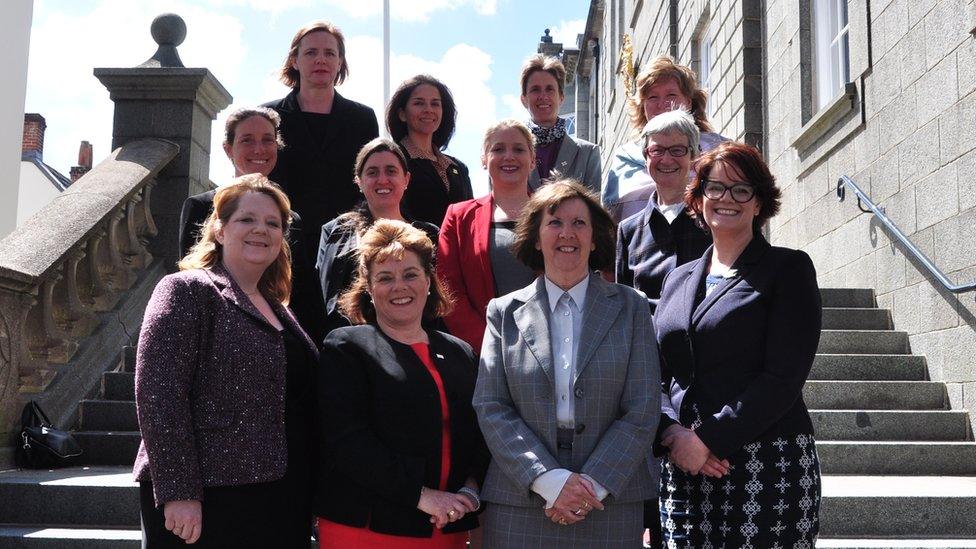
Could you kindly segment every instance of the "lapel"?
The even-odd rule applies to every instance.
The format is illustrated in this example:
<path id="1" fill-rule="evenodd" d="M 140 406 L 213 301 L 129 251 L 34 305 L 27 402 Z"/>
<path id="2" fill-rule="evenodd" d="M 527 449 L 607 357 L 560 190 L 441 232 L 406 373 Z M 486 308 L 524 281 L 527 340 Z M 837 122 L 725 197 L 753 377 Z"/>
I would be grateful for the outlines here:
<path id="1" fill-rule="evenodd" d="M 218 263 L 206 271 L 214 283 L 223 298 L 251 317 L 264 327 L 275 332 L 278 330 L 271 324 L 267 320 L 257 309 L 232 277 L 220 263 Z M 271 299 L 268 300 L 277 315 L 278 311 L 274 306 Z M 285 320 L 279 314 L 279 318 L 284 324 Z"/>
<path id="2" fill-rule="evenodd" d="M 565 135 L 562 140 L 554 163 L 550 173 L 551 178 L 555 171 L 562 177 L 568 177 L 577 178 L 576 174 L 569 171 L 575 165 L 576 159 L 580 149 L 576 142 L 569 135 Z M 533 192 L 543 185 L 539 175 L 538 168 L 534 168 L 530 173 L 528 184 L 529 189 Z"/>
<path id="3" fill-rule="evenodd" d="M 606 282 L 598 273 L 591 273 L 586 295 L 586 300 L 582 318 L 581 333 L 575 370 L 574 383 L 579 379 L 583 371 L 621 312 L 621 304 L 616 285 Z"/>
<path id="4" fill-rule="evenodd" d="M 333 147 L 333 142 L 340 132 L 346 131 L 345 124 L 345 117 L 348 111 L 349 102 L 336 91 L 334 94 L 333 104 L 330 113 L 330 118 L 329 122 L 326 126 L 324 135 L 318 151 L 321 154 L 328 157 L 328 153 Z"/>
<path id="5" fill-rule="evenodd" d="M 749 271 L 761 260 L 770 246 L 761 234 L 756 234 L 733 264 L 734 276 L 725 279 L 696 307 L 691 320 L 692 325 L 696 326 L 717 301 L 726 293 L 742 281 L 744 276 L 748 275 Z M 695 288 L 696 291 L 705 275 L 704 266 L 708 261 L 701 261 L 696 270 L 700 268 L 702 272 L 696 280 Z M 706 252 L 706 256 L 711 253 L 712 246 Z"/>
<path id="6" fill-rule="evenodd" d="M 691 272 L 687 274 L 688 280 L 682 283 L 677 285 L 684 293 L 680 302 L 681 306 L 679 318 L 684 321 L 690 332 L 693 328 L 693 315 L 695 311 L 695 303 L 698 290 L 705 275 L 706 267 L 712 252 L 712 246 L 709 246 L 704 253 L 703 256 L 691 264 L 692 268 Z"/>
<path id="7" fill-rule="evenodd" d="M 482 289 L 486 298 L 494 297 L 494 286 L 493 273 L 490 262 L 489 241 L 493 210 L 493 194 L 489 194 L 476 200 L 477 205 L 474 210 L 473 221 L 473 226 L 469 228 L 474 240 L 474 252 L 480 263 L 480 269 L 483 274 L 480 278 L 483 282 Z"/>
<path id="8" fill-rule="evenodd" d="M 548 298 L 543 278 L 539 276 L 534 283 L 520 290 L 514 295 L 514 299 L 524 303 L 520 307 L 516 308 L 513 314 L 516 326 L 526 343 L 548 377 L 550 384 L 554 382 L 554 378 L 549 325 L 549 307 Z"/>

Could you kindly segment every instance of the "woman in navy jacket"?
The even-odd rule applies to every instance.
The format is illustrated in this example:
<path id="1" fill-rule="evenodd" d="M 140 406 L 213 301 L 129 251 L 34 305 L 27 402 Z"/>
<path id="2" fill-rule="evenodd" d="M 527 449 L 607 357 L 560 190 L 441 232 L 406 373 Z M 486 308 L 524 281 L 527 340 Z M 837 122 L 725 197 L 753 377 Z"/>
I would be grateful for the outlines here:
<path id="1" fill-rule="evenodd" d="M 686 206 L 711 233 L 714 243 L 700 259 L 678 267 L 667 276 L 655 318 L 662 362 L 663 409 L 657 449 L 669 452 L 662 468 L 661 519 L 665 543 L 695 546 L 812 547 L 819 528 L 820 473 L 812 426 L 801 392 L 814 359 L 821 329 L 821 303 L 814 265 L 803 251 L 769 246 L 759 228 L 778 211 L 780 193 L 758 150 L 745 144 L 729 142 L 704 155 L 698 164 L 698 175 L 686 192 Z"/>

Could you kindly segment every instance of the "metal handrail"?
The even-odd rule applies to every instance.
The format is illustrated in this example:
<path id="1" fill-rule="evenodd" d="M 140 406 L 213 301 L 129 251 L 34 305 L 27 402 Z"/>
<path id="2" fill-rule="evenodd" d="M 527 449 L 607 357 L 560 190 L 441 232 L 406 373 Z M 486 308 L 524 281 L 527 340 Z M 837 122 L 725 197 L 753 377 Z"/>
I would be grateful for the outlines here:
<path id="1" fill-rule="evenodd" d="M 948 291 L 955 294 L 976 290 L 976 281 L 961 285 L 953 284 L 939 268 L 920 250 L 906 236 L 885 213 L 884 208 L 877 206 L 850 177 L 843 175 L 838 179 L 836 191 L 839 201 L 843 202 L 846 194 L 845 185 L 856 195 L 859 209 L 864 213 L 872 213 L 884 226 L 902 245 L 928 272 L 934 278 Z"/>

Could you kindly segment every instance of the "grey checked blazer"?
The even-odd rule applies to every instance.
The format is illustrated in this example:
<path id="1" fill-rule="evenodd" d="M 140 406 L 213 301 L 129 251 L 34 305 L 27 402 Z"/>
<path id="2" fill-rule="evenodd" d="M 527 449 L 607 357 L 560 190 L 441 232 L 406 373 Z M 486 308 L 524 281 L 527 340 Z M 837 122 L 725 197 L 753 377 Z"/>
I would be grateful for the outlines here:
<path id="1" fill-rule="evenodd" d="M 567 135 L 562 139 L 552 171 L 558 172 L 560 177 L 570 177 L 576 179 L 585 186 L 599 195 L 601 191 L 602 174 L 601 169 L 601 156 L 599 146 L 581 139 Z M 530 190 L 534 191 L 543 185 L 545 181 L 540 181 L 538 170 L 534 168 L 530 173 L 528 184 Z"/>
<path id="2" fill-rule="evenodd" d="M 487 323 L 473 403 L 484 437 L 493 457 L 482 492 L 483 500 L 515 506 L 543 506 L 544 500 L 530 489 L 536 477 L 558 467 L 589 475 L 610 491 L 609 502 L 633 502 L 657 498 L 659 472 L 651 467 L 650 447 L 659 422 L 660 404 L 660 371 L 651 315 L 645 297 L 634 289 L 604 281 L 598 274 L 591 274 L 587 291 L 574 381 L 576 432 L 571 463 L 560 464 L 555 457 L 557 428 L 553 381 L 553 363 L 550 343 L 548 298 L 542 276 L 529 286 L 491 301 L 487 309 Z"/>

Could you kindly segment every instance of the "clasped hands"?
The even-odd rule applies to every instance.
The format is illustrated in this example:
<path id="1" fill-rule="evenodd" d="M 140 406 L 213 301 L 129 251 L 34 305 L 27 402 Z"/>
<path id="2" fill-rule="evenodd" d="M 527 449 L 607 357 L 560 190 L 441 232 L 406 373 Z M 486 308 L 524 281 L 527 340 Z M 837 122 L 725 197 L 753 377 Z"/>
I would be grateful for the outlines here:
<path id="1" fill-rule="evenodd" d="M 554 522 L 561 525 L 575 524 L 585 519 L 586 515 L 594 509 L 603 510 L 604 506 L 599 500 L 591 483 L 577 473 L 572 473 L 565 483 L 552 507 L 544 510 L 545 515 Z"/>
<path id="2" fill-rule="evenodd" d="M 165 528 L 183 540 L 187 544 L 194 544 L 200 537 L 202 533 L 202 503 L 197 500 L 180 500 L 165 502 L 164 509 Z"/>
<path id="3" fill-rule="evenodd" d="M 476 511 L 477 507 L 472 499 L 459 493 L 454 493 L 431 489 L 423 487 L 417 508 L 430 516 L 430 521 L 436 528 L 441 529 L 449 523 L 459 520 L 467 513 Z"/>
<path id="4" fill-rule="evenodd" d="M 718 459 L 701 440 L 694 431 L 678 424 L 673 424 L 664 431 L 661 444 L 669 449 L 668 459 L 671 463 L 687 473 L 693 475 L 702 474 L 709 477 L 720 478 L 729 472 L 730 464 L 727 459 Z"/>

